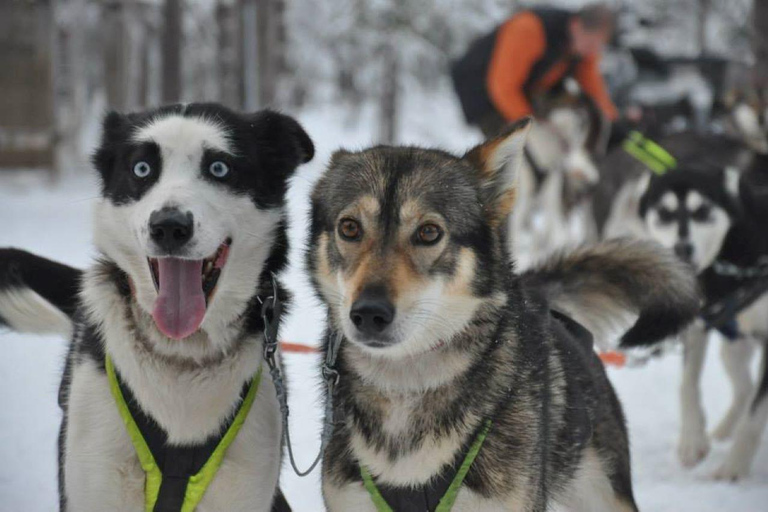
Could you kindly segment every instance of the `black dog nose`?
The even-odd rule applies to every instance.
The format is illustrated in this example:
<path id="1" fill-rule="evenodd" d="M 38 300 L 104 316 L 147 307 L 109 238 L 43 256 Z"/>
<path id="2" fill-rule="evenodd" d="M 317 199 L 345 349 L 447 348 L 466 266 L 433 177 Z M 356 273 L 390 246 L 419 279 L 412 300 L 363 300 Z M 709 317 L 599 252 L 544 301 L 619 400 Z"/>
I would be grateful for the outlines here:
<path id="1" fill-rule="evenodd" d="M 193 216 L 191 212 L 183 213 L 179 210 L 175 208 L 164 208 L 154 212 L 150 215 L 149 226 L 151 239 L 156 243 L 158 247 L 171 253 L 181 248 L 192 238 L 194 225 L 193 222 Z"/>
<path id="2" fill-rule="evenodd" d="M 693 247 L 691 243 L 687 242 L 677 242 L 674 247 L 675 254 L 681 259 L 687 262 L 691 260 L 693 253 Z"/>
<path id="3" fill-rule="evenodd" d="M 364 291 L 356 301 L 352 305 L 350 312 L 350 318 L 358 330 L 365 335 L 374 335 L 382 333 L 393 321 L 395 314 L 395 309 L 392 303 L 387 299 L 386 294 L 383 290 L 374 289 L 372 290 Z"/>

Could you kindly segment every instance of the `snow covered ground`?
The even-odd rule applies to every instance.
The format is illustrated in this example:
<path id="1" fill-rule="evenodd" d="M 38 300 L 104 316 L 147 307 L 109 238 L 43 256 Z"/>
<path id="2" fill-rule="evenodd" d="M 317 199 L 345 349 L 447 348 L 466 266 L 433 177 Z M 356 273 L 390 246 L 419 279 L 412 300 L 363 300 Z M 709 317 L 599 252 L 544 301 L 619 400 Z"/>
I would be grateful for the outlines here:
<path id="1" fill-rule="evenodd" d="M 681 358 L 679 352 L 640 368 L 610 370 L 610 376 L 624 404 L 631 434 L 635 492 L 641 510 L 656 512 L 721 512 L 728 509 L 744 512 L 768 511 L 768 439 L 764 439 L 751 477 L 737 484 L 711 482 L 709 476 L 724 456 L 727 445 L 716 444 L 710 457 L 692 472 L 682 469 L 676 459 L 678 412 L 677 390 L 680 377 Z M 60 417 L 56 397 L 65 349 L 65 341 L 52 337 L 23 336 L 8 332 L 0 333 L 0 486 L 0 512 L 47 512 L 56 510 L 56 439 Z M 54 187 L 35 176 L 0 175 L 0 246 L 16 246 L 74 265 L 85 266 L 91 258 L 90 209 L 99 192 L 86 171 Z M 307 112 L 299 116 L 319 149 L 315 161 L 302 168 L 294 180 L 290 196 L 291 220 L 291 267 L 284 277 L 296 300 L 282 338 L 315 345 L 322 330 L 322 315 L 304 276 L 302 252 L 308 207 L 307 194 L 333 149 L 341 145 L 350 148 L 363 147 L 371 141 L 371 111 L 362 111 L 349 119 L 330 107 Z M 320 425 L 319 384 L 316 355 L 288 355 L 286 363 L 291 393 L 291 431 L 301 467 L 306 467 L 318 450 Z M 402 139 L 408 142 L 437 145 L 458 151 L 475 143 L 479 137 L 463 128 L 455 105 L 439 100 L 418 104 L 418 116 L 408 115 Z M 714 344 L 710 349 L 704 380 L 705 405 L 712 426 L 728 406 L 730 390 Z M 281 484 L 296 511 L 322 511 L 318 471 L 303 480 L 296 477 L 286 463 Z"/>

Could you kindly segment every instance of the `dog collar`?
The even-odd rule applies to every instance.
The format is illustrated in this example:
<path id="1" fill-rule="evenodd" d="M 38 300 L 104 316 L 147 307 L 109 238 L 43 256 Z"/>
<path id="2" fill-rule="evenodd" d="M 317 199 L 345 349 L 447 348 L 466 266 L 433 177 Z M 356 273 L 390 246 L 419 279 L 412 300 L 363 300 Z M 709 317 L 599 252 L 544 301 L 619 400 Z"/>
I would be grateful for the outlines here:
<path id="1" fill-rule="evenodd" d="M 221 430 L 219 435 L 211 437 L 201 445 L 191 446 L 172 446 L 167 444 L 167 434 L 149 417 L 139 409 L 131 392 L 121 381 L 110 358 L 106 355 L 105 364 L 111 392 L 145 474 L 145 512 L 193 512 L 216 474 L 227 450 L 239 432 L 250 410 L 258 390 L 262 372 L 261 367 L 250 382 L 245 384 L 241 393 L 241 402 L 236 413 Z"/>
<path id="2" fill-rule="evenodd" d="M 632 131 L 622 144 L 622 148 L 629 154 L 642 163 L 657 175 L 662 175 L 677 167 L 677 160 L 666 150 L 658 144 L 636 131 Z"/>
<path id="3" fill-rule="evenodd" d="M 456 474 L 439 500 L 434 512 L 449 512 L 452 508 L 465 478 L 486 439 L 493 422 L 489 418 L 484 423 L 474 440 Z M 430 497 L 432 497 L 441 490 L 440 486 L 446 479 L 433 479 L 422 489 L 404 491 L 408 496 L 397 496 L 398 501 L 419 502 L 407 504 L 411 506 L 406 510 L 431 510 Z M 365 466 L 360 465 L 360 471 L 364 485 L 370 496 L 378 512 L 395 512 L 387 501 L 368 470 Z M 387 491 L 386 494 L 397 495 L 400 490 Z M 398 506 L 398 510 L 402 510 L 402 506 Z"/>

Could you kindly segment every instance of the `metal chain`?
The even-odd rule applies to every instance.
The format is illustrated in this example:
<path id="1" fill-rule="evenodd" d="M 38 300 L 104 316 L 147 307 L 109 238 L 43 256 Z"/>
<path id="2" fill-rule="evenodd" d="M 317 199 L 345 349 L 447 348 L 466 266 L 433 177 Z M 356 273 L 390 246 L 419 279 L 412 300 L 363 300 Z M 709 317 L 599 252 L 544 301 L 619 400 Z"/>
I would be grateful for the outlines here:
<path id="1" fill-rule="evenodd" d="M 341 333 L 329 333 L 330 341 L 326 354 L 326 359 L 322 368 L 322 375 L 326 382 L 327 392 L 323 428 L 319 453 L 307 470 L 301 471 L 298 467 L 294 456 L 289 427 L 289 410 L 286 391 L 280 367 L 276 359 L 278 344 L 277 333 L 282 306 L 278 294 L 276 277 L 272 273 L 272 295 L 263 301 L 261 314 L 264 325 L 264 358 L 268 366 L 271 377 L 273 381 L 282 418 L 283 429 L 291 466 L 298 476 L 303 477 L 311 473 L 320 462 L 333 432 L 333 396 L 339 380 L 339 373 L 334 369 L 342 337 Z"/>

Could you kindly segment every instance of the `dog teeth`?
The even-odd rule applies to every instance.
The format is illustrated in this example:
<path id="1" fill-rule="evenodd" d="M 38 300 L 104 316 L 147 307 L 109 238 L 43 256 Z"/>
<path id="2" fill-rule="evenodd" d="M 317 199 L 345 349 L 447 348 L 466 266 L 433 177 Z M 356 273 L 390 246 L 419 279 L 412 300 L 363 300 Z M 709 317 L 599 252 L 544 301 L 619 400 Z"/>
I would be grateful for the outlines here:
<path id="1" fill-rule="evenodd" d="M 203 283 L 203 290 L 206 296 L 210 294 L 214 287 L 217 282 L 219 276 L 221 272 L 220 269 L 216 269 L 214 268 L 211 272 L 209 276 L 207 276 Z"/>

